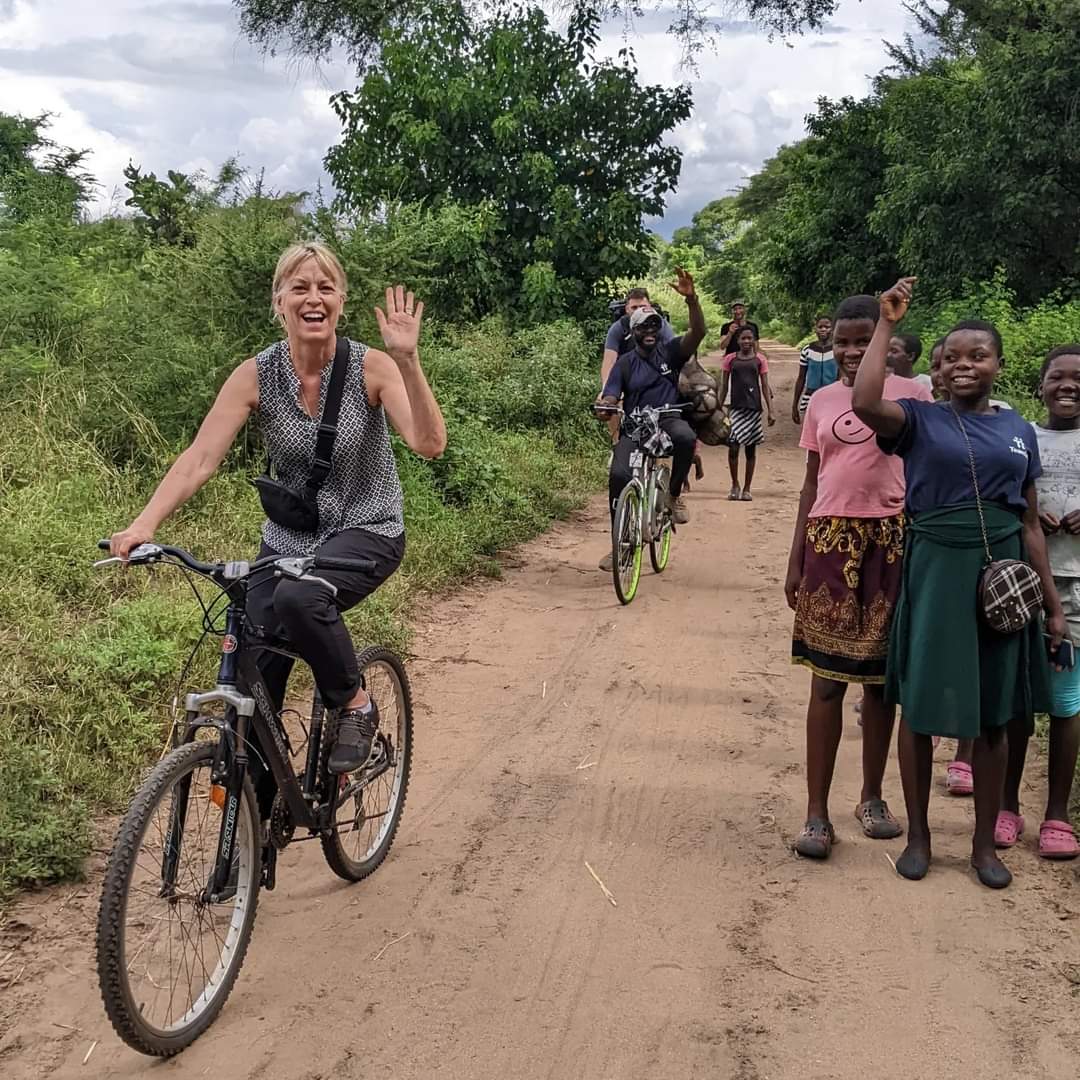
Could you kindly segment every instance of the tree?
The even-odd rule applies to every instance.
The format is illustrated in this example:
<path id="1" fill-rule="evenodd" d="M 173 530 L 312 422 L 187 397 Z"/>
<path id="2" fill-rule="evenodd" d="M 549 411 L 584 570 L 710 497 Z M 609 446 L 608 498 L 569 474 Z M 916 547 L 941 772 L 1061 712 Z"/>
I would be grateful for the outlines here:
<path id="1" fill-rule="evenodd" d="M 316 60 L 326 60 L 334 49 L 343 49 L 352 60 L 362 66 L 375 58 L 389 30 L 403 31 L 425 17 L 461 8 L 460 0 L 427 0 L 401 9 L 371 0 L 232 0 L 238 10 L 242 31 L 253 41 L 271 53 L 281 50 Z M 706 47 L 718 33 L 718 20 L 743 15 L 771 32 L 786 35 L 820 27 L 838 6 L 838 0 L 677 0 L 668 31 L 678 40 L 689 59 Z M 576 18 L 623 19 L 629 24 L 644 12 L 639 0 L 563 0 L 559 7 Z M 671 11 L 672 6 L 656 0 L 656 11 Z"/>
<path id="2" fill-rule="evenodd" d="M 30 117 L 0 113 L 0 214 L 18 222 L 37 217 L 73 221 L 89 196 L 94 183 L 93 178 L 81 168 L 89 151 L 78 151 L 57 144 L 46 136 L 50 118 L 48 114 Z"/>
<path id="3" fill-rule="evenodd" d="M 404 33 L 388 35 L 361 86 L 331 99 L 344 127 L 343 141 L 328 152 L 326 164 L 337 185 L 341 208 L 367 214 L 389 201 L 422 202 L 434 208 L 453 201 L 464 206 L 490 205 L 496 210 L 492 248 L 503 271 L 492 283 L 492 307 L 508 304 L 537 308 L 585 303 L 599 281 L 646 270 L 651 244 L 642 219 L 662 213 L 666 195 L 675 189 L 681 163 L 680 151 L 664 143 L 664 135 L 690 114 L 689 90 L 639 85 L 631 57 L 624 52 L 618 62 L 595 59 L 598 23 L 594 14 L 573 18 L 564 36 L 554 31 L 539 8 L 521 8 L 481 22 L 456 9 L 424 15 Z"/>

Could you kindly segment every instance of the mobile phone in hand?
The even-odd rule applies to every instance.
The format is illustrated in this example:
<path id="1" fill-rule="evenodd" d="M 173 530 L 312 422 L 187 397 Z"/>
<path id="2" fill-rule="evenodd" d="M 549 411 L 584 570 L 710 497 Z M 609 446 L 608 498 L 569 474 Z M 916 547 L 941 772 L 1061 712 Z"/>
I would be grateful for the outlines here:
<path id="1" fill-rule="evenodd" d="M 1056 650 L 1052 649 L 1050 637 L 1046 636 L 1046 646 L 1050 662 L 1056 666 L 1066 670 L 1072 670 L 1075 665 L 1075 649 L 1073 643 L 1068 637 L 1064 638 Z"/>

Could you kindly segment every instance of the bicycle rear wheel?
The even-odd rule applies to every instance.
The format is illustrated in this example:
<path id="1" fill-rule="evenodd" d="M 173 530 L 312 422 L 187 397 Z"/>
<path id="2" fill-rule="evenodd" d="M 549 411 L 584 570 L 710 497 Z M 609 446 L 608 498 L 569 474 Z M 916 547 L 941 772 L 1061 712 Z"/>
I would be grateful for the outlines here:
<path id="1" fill-rule="evenodd" d="M 336 719 L 327 722 L 321 776 L 344 792 L 355 786 L 353 793 L 337 808 L 333 830 L 321 838 L 323 853 L 331 869 L 340 877 L 355 882 L 364 879 L 376 870 L 390 851 L 401 817 L 406 799 L 412 752 L 412 710 L 411 691 L 403 663 L 395 653 L 382 647 L 369 647 L 359 654 L 357 660 L 364 686 L 379 708 L 380 725 L 369 761 L 355 772 L 340 776 L 327 772 L 326 763 L 336 735 Z"/>
<path id="2" fill-rule="evenodd" d="M 641 516 L 641 494 L 635 486 L 629 484 L 621 493 L 616 504 L 612 532 L 613 553 L 612 568 L 615 591 L 620 603 L 627 605 L 634 599 L 640 578 L 642 557 Z"/>
<path id="3" fill-rule="evenodd" d="M 154 769 L 138 791 L 122 823 L 106 871 L 97 926 L 97 966 L 104 1008 L 119 1036 L 132 1048 L 149 1055 L 169 1057 L 186 1048 L 209 1027 L 225 1003 L 243 962 L 253 927 L 261 876 L 261 847 L 258 807 L 249 777 L 245 779 L 234 822 L 233 875 L 219 900 L 210 903 L 205 896 L 214 870 L 226 799 L 224 789 L 210 784 L 216 743 L 195 742 L 173 750 Z M 175 872 L 165 870 L 175 860 Z"/>

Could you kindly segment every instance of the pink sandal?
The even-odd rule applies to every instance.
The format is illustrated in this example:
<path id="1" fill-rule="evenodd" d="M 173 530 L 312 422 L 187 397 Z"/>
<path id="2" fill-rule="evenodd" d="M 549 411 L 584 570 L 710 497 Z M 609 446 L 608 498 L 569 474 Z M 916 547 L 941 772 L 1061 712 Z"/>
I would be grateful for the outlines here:
<path id="1" fill-rule="evenodd" d="M 1024 820 L 1022 816 L 1009 811 L 999 811 L 996 821 L 994 836 L 996 848 L 1006 848 L 1014 846 L 1024 832 Z"/>
<path id="2" fill-rule="evenodd" d="M 947 765 L 946 780 L 946 791 L 953 796 L 969 796 L 973 794 L 973 775 L 972 766 L 965 762 L 954 760 Z"/>
<path id="3" fill-rule="evenodd" d="M 1062 860 L 1072 859 L 1080 855 L 1080 847 L 1073 828 L 1069 822 L 1058 820 L 1044 820 L 1040 826 L 1038 851 L 1040 856 L 1047 859 Z"/>

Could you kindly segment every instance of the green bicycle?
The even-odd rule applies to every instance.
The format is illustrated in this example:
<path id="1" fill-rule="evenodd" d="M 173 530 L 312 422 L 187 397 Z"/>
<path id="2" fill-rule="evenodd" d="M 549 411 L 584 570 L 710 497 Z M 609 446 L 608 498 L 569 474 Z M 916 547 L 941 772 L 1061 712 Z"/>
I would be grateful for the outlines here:
<path id="1" fill-rule="evenodd" d="M 664 418 L 682 415 L 687 405 L 666 406 L 662 408 L 640 407 L 627 416 L 620 407 L 597 404 L 593 408 L 598 415 L 620 415 L 623 419 L 622 432 L 636 444 L 630 458 L 632 476 L 617 499 L 612 526 L 612 573 L 616 595 L 623 606 L 631 603 L 636 595 L 640 580 L 644 545 L 648 545 L 651 564 L 657 575 L 665 570 L 669 562 L 672 536 L 675 531 L 669 496 L 671 472 L 665 460 L 671 445 L 659 424 Z"/>

